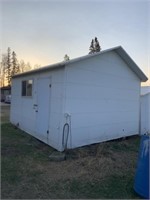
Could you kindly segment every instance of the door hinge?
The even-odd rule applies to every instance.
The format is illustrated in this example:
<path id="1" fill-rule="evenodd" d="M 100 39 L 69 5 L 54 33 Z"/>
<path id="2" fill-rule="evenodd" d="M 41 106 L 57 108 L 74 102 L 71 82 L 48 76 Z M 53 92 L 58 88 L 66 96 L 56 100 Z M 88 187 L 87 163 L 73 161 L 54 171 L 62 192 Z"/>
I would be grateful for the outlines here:
<path id="1" fill-rule="evenodd" d="M 49 134 L 49 130 L 47 130 L 47 134 Z"/>
<path id="2" fill-rule="evenodd" d="M 50 89 L 51 88 L 51 84 L 49 84 Z"/>

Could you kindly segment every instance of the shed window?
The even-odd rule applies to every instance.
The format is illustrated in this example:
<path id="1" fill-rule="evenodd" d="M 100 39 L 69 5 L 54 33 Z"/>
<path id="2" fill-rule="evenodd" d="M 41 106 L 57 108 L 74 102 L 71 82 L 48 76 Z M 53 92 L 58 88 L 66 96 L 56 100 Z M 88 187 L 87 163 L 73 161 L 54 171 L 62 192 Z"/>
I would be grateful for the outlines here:
<path id="1" fill-rule="evenodd" d="M 32 96 L 32 90 L 33 80 L 25 80 L 27 81 L 22 81 L 22 96 Z"/>

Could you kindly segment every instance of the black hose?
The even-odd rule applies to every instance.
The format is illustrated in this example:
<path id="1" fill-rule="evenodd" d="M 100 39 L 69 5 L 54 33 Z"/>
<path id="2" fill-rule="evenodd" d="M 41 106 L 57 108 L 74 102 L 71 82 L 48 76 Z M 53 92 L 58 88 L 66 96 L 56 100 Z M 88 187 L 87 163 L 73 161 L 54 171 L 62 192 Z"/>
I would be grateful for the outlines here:
<path id="1" fill-rule="evenodd" d="M 67 145 L 69 133 L 69 124 L 67 123 L 65 123 L 63 129 L 62 143 L 62 145 L 65 151 L 67 149 Z M 66 133 L 65 135 L 65 131 L 67 129 Z"/>

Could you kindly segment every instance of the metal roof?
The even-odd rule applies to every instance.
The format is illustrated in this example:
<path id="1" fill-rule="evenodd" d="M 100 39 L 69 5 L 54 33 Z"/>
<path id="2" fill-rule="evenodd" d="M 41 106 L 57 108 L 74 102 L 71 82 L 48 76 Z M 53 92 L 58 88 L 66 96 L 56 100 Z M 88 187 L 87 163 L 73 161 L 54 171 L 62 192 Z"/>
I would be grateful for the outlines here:
<path id="1" fill-rule="evenodd" d="M 19 77 L 36 73 L 40 73 L 41 72 L 64 67 L 69 64 L 81 61 L 85 59 L 87 59 L 93 57 L 98 56 L 104 53 L 110 52 L 111 51 L 115 51 L 124 61 L 134 73 L 138 76 L 141 81 L 142 82 L 146 82 L 148 79 L 144 73 L 142 71 L 132 59 L 127 53 L 121 46 L 118 46 L 116 47 L 101 51 L 101 52 L 90 54 L 84 56 L 69 60 L 70 61 L 65 61 L 50 65 L 33 70 L 18 74 L 12 77 L 15 78 Z"/>

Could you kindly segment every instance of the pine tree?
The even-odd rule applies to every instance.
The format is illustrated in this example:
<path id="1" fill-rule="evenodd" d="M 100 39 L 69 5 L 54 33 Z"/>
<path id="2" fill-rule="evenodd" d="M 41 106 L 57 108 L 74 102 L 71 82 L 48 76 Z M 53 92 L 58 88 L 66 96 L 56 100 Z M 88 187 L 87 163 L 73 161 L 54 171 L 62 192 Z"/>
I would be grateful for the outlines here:
<path id="1" fill-rule="evenodd" d="M 17 58 L 16 54 L 13 50 L 12 55 L 12 73 L 11 74 L 12 76 L 20 72 L 20 69 Z"/>
<path id="2" fill-rule="evenodd" d="M 101 50 L 101 48 L 98 41 L 97 37 L 94 38 L 96 39 L 92 39 L 91 44 L 89 50 L 90 50 L 89 54 L 93 54 L 94 53 L 102 51 Z"/>
<path id="3" fill-rule="evenodd" d="M 66 54 L 65 53 L 64 60 L 65 61 L 69 61 L 70 59 L 68 55 Z"/>
<path id="4" fill-rule="evenodd" d="M 7 52 L 7 57 L 6 70 L 6 77 L 8 86 L 12 85 L 11 84 L 11 51 L 10 47 L 8 47 Z"/>
<path id="5" fill-rule="evenodd" d="M 95 46 L 94 44 L 95 48 L 95 52 L 100 52 L 101 48 L 98 41 L 97 37 L 95 37 Z"/>
<path id="6" fill-rule="evenodd" d="M 92 38 L 91 44 L 89 50 L 90 50 L 89 54 L 95 53 L 94 52 L 94 40 Z"/>
<path id="7" fill-rule="evenodd" d="M 2 54 L 1 64 L 0 69 L 0 74 L 1 86 L 5 86 L 6 80 L 5 82 L 6 75 L 7 61 L 7 54 Z"/>

